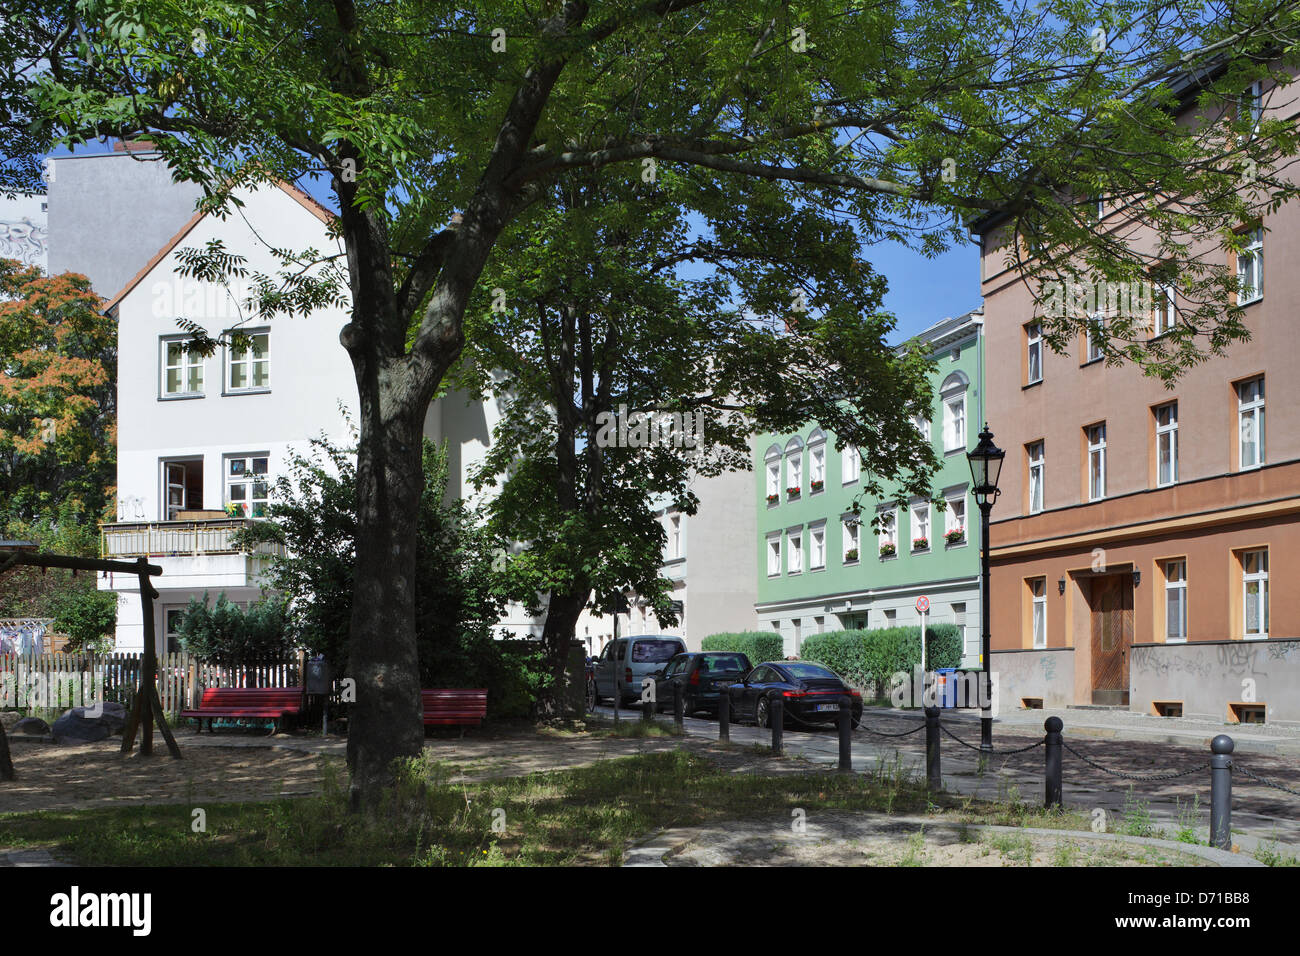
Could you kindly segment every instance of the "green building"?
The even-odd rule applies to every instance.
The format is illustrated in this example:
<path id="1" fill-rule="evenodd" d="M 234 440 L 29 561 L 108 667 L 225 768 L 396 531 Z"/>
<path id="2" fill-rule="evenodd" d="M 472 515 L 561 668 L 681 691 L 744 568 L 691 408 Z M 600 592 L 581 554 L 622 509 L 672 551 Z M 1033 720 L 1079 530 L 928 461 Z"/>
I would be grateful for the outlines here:
<path id="1" fill-rule="evenodd" d="M 929 598 L 929 623 L 950 622 L 962 628 L 965 638 L 964 664 L 976 665 L 979 655 L 979 513 L 971 497 L 967 450 L 975 446 L 983 415 L 983 316 L 977 311 L 933 325 L 918 337 L 930 344 L 936 361 L 935 382 L 936 406 L 930 421 L 917 423 L 929 435 L 941 463 L 933 482 L 949 505 L 943 512 L 924 499 L 913 499 L 905 509 L 893 501 L 875 504 L 885 519 L 879 534 L 871 526 L 865 501 L 860 525 L 850 511 L 860 486 L 861 465 L 853 448 L 834 449 L 834 437 L 812 422 L 798 434 L 758 436 L 753 447 L 757 502 L 757 627 L 782 633 L 786 655 L 796 655 L 806 635 L 847 628 L 877 628 L 918 624 L 917 598 Z"/>

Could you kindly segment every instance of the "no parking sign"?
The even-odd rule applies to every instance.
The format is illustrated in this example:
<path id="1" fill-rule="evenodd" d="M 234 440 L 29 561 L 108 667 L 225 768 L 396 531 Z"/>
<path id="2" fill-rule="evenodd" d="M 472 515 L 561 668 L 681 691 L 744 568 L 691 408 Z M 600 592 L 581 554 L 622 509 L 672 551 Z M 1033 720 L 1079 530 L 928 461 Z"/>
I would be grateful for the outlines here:
<path id="1" fill-rule="evenodd" d="M 926 667 L 926 642 L 925 638 L 926 632 L 926 619 L 930 604 L 928 596 L 923 595 L 918 597 L 915 606 L 921 618 L 921 670 L 924 674 Z"/>

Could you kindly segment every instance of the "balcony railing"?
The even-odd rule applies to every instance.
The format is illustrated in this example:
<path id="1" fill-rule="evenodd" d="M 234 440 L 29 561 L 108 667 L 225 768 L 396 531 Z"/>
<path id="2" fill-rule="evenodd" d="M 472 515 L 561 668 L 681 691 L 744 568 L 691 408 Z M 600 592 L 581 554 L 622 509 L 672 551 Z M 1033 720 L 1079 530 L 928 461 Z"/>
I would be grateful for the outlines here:
<path id="1" fill-rule="evenodd" d="M 259 542 L 252 549 L 236 547 L 232 540 L 235 532 L 251 526 L 253 522 L 248 519 L 233 518 L 224 520 L 145 522 L 119 523 L 101 525 L 101 553 L 104 558 L 171 556 L 190 556 L 243 553 L 261 555 L 279 555 L 284 553 L 283 545 L 272 542 Z"/>

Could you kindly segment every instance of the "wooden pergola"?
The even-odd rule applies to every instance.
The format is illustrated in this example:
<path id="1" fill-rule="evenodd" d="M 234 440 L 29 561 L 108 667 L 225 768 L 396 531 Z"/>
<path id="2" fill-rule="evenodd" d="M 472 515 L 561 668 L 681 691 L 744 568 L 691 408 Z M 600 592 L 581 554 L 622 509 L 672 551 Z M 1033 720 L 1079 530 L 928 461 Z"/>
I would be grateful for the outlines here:
<path id="1" fill-rule="evenodd" d="M 164 573 L 160 567 L 149 564 L 142 556 L 134 562 L 128 562 L 39 553 L 36 544 L 29 542 L 0 540 L 0 576 L 17 567 L 57 568 L 98 573 L 120 573 L 138 576 L 144 627 L 144 652 L 139 684 L 123 735 L 121 753 L 128 754 L 132 752 L 138 732 L 142 732 L 140 753 L 147 756 L 153 753 L 153 729 L 156 725 L 164 738 L 171 756 L 181 760 L 181 753 L 167 723 L 157 690 L 157 660 L 153 602 L 159 595 L 152 585 L 150 578 Z M 13 780 L 14 772 L 6 734 L 0 723 L 0 780 Z"/>

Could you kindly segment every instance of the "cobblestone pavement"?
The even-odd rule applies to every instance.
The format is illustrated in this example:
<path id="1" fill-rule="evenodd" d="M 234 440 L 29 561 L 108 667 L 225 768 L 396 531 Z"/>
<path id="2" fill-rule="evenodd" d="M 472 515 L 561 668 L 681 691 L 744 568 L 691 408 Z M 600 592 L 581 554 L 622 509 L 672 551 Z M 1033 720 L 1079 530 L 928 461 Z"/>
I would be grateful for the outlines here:
<path id="1" fill-rule="evenodd" d="M 1109 829 L 1117 829 L 1125 817 L 1126 805 L 1130 819 L 1148 812 L 1153 826 L 1172 833 L 1182 820 L 1193 816 L 1203 839 L 1209 831 L 1209 733 L 1182 743 L 1147 738 L 1118 726 L 1114 735 L 1071 735 L 1068 721 L 1064 741 L 1085 757 L 1106 768 L 1130 774 L 1159 775 L 1193 769 L 1193 773 L 1168 781 L 1148 782 L 1124 780 L 1088 765 L 1067 750 L 1063 759 L 1064 806 L 1091 814 L 1096 807 L 1106 811 Z M 1041 746 L 1020 754 L 1005 753 L 1043 740 L 1042 723 L 998 721 L 994 728 L 994 756 L 985 773 L 979 772 L 979 716 L 944 713 L 943 725 L 974 750 L 941 733 L 941 764 L 945 791 L 991 800 L 1014 798 L 1038 805 L 1044 797 L 1044 751 Z M 1264 841 L 1275 842 L 1283 852 L 1300 856 L 1300 797 L 1266 787 L 1237 772 L 1233 776 L 1233 840 L 1248 854 Z M 860 771 L 874 769 L 880 761 L 898 759 L 920 777 L 925 774 L 925 731 L 894 738 L 874 737 L 867 729 L 896 734 L 918 726 L 920 714 L 868 709 L 852 743 L 854 768 Z M 1300 791 L 1300 756 L 1289 753 L 1237 751 L 1234 758 L 1237 765 L 1291 789 Z M 838 762 L 838 742 L 834 730 L 785 730 L 785 753 L 819 763 Z M 734 743 L 770 744 L 770 731 L 732 724 L 731 738 Z M 716 719 L 687 718 L 684 728 L 688 734 L 717 737 Z M 611 709 L 602 707 L 597 712 L 609 715 Z M 1218 725 L 1215 734 L 1229 730 Z"/>

